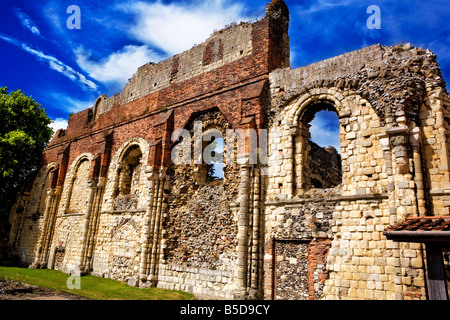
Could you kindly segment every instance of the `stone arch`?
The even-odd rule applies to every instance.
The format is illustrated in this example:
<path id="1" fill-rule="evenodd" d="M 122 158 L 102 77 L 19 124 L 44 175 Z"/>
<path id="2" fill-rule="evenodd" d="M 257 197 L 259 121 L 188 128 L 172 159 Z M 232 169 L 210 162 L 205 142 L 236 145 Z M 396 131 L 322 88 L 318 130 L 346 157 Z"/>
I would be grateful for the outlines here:
<path id="1" fill-rule="evenodd" d="M 170 179 L 171 191 L 169 195 L 169 203 L 177 203 L 177 205 L 168 207 L 168 214 L 169 218 L 165 220 L 163 227 L 166 231 L 167 240 L 164 252 L 168 265 L 173 264 L 189 264 L 196 267 L 208 269 L 227 270 L 233 269 L 236 263 L 237 223 L 236 212 L 231 209 L 229 204 L 237 200 L 239 184 L 239 169 L 237 165 L 228 168 L 224 167 L 224 181 L 214 181 L 206 183 L 207 173 L 201 169 L 206 169 L 205 161 L 194 163 L 194 153 L 192 152 L 193 157 L 187 162 L 173 165 L 170 169 Z M 191 139 L 189 143 L 190 150 L 194 151 L 194 121 L 201 121 L 201 125 L 195 124 L 196 133 L 202 133 L 196 138 L 202 142 L 202 153 L 210 141 L 203 141 L 203 134 L 217 133 L 225 139 L 227 135 L 227 130 L 231 129 L 231 125 L 220 110 L 215 107 L 204 111 L 192 114 L 183 127 L 188 132 Z"/>
<path id="2" fill-rule="evenodd" d="M 215 107 L 204 111 L 191 114 L 190 119 L 186 122 L 185 129 L 189 131 L 191 139 L 191 163 L 187 165 L 192 173 L 193 182 L 196 188 L 201 187 L 207 183 L 208 167 L 204 160 L 203 153 L 205 149 L 211 142 L 209 141 L 203 141 L 203 137 L 210 135 L 221 136 L 224 140 L 224 150 L 226 154 L 226 140 L 227 130 L 231 128 L 230 123 L 225 118 L 219 108 Z M 201 151 L 201 158 L 196 150 L 200 150 L 193 147 L 197 139 L 201 139 L 202 146 Z M 196 120 L 201 122 L 201 127 L 195 124 Z M 174 145 L 174 146 L 182 142 L 180 141 Z"/>
<path id="3" fill-rule="evenodd" d="M 11 235 L 10 242 L 17 247 L 16 254 L 24 259 L 24 262 L 31 264 L 34 258 L 35 247 L 38 242 L 39 236 L 38 232 L 42 229 L 45 213 L 49 197 L 48 189 L 51 183 L 51 172 L 56 168 L 56 164 L 52 162 L 41 168 L 36 177 L 32 186 L 29 198 L 26 196 L 21 196 L 13 209 L 11 217 Z M 35 245 L 21 245 L 21 243 L 33 244 Z"/>
<path id="4" fill-rule="evenodd" d="M 299 119 L 301 119 L 301 115 L 304 114 L 306 108 L 309 108 L 310 104 L 315 104 L 321 101 L 326 101 L 330 104 L 334 105 L 335 110 L 339 117 L 345 113 L 345 109 L 343 104 L 344 96 L 340 93 L 333 90 L 333 91 L 326 89 L 312 89 L 307 93 L 303 95 L 288 106 L 288 112 L 287 117 L 288 123 L 292 124 L 292 126 L 298 126 Z"/>
<path id="5" fill-rule="evenodd" d="M 139 137 L 135 137 L 122 144 L 112 158 L 108 174 L 109 178 L 106 187 L 105 193 L 109 201 L 107 208 L 111 210 L 118 210 L 137 209 L 144 206 L 144 199 L 143 195 L 145 182 L 144 177 L 146 166 L 145 168 L 149 154 L 149 143 L 145 140 Z M 130 193 L 121 188 L 121 182 L 128 183 L 135 183 L 135 187 L 133 190 L 134 196 L 130 195 Z M 126 164 L 127 161 L 127 157 L 132 150 L 139 150 L 135 152 L 137 157 L 135 162 Z M 129 177 L 130 181 L 124 181 L 124 170 L 129 170 L 129 165 L 133 166 L 132 171 Z M 123 191 L 119 201 L 118 197 L 121 193 Z"/>
<path id="6" fill-rule="evenodd" d="M 318 112 L 323 111 L 328 111 L 335 112 L 339 117 L 343 112 L 342 95 L 337 96 L 326 89 L 314 89 L 296 100 L 290 107 L 288 111 L 288 120 L 292 129 L 293 163 L 293 180 L 292 191 L 293 195 L 305 192 L 312 188 L 316 188 L 323 189 L 335 187 L 341 184 L 342 180 L 342 166 L 341 162 L 340 151 L 333 148 L 322 148 L 310 140 L 311 136 L 310 131 L 310 123 Z M 340 125 L 340 142 L 342 139 L 342 129 Z"/>
<path id="7" fill-rule="evenodd" d="M 282 145 L 272 147 L 272 156 L 282 150 L 282 146 L 292 145 L 292 155 L 290 159 L 279 159 L 278 162 L 286 168 L 289 162 L 292 166 L 292 173 L 289 169 L 287 174 L 291 176 L 289 180 L 276 183 L 271 187 L 275 194 L 285 194 L 289 197 L 308 191 L 311 186 L 311 174 L 307 180 L 304 170 L 308 170 L 309 161 L 307 162 L 309 138 L 309 128 L 306 124 L 317 111 L 327 109 L 335 111 L 338 115 L 340 128 L 340 163 L 342 170 L 342 194 L 350 194 L 383 193 L 386 187 L 381 180 L 380 175 L 385 168 L 384 152 L 380 142 L 383 131 L 380 124 L 381 120 L 373 107 L 368 101 L 352 91 L 341 91 L 335 88 L 315 88 L 300 96 L 287 105 L 284 113 L 279 116 L 278 127 L 274 122 L 273 132 L 281 136 Z M 377 159 L 370 159 L 369 155 L 373 155 Z M 298 136 L 302 137 L 300 142 Z"/>
<path id="8" fill-rule="evenodd" d="M 102 113 L 102 106 L 103 102 L 107 99 L 107 96 L 105 95 L 100 95 L 97 99 L 95 103 L 90 112 L 90 117 L 89 121 L 95 121 L 97 117 L 98 114 Z"/>
<path id="9" fill-rule="evenodd" d="M 69 167 L 64 184 L 64 192 L 66 192 L 65 199 L 67 199 L 64 208 L 64 213 L 82 213 L 87 206 L 88 196 L 88 187 L 89 173 L 94 156 L 89 153 L 83 153 L 76 158 Z"/>
<path id="10" fill-rule="evenodd" d="M 38 178 L 39 176 L 41 180 L 40 189 L 40 194 L 38 200 L 37 211 L 41 214 L 43 214 L 46 206 L 47 200 L 47 193 L 51 183 L 50 179 L 50 175 L 52 171 L 56 169 L 56 163 L 52 162 L 41 169 L 38 175 Z"/>

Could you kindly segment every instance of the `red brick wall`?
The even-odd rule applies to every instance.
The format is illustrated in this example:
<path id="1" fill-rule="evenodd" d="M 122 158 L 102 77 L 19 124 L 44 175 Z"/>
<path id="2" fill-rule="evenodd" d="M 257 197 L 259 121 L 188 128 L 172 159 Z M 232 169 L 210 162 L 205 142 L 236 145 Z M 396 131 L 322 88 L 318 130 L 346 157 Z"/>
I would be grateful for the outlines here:
<path id="1" fill-rule="evenodd" d="M 95 155 L 104 153 L 104 137 L 109 131 L 113 131 L 111 150 L 112 154 L 125 142 L 134 137 L 140 137 L 153 143 L 162 137 L 162 133 L 155 128 L 154 123 L 158 121 L 159 115 L 174 108 L 173 129 L 184 128 L 192 114 L 217 107 L 233 128 L 238 129 L 242 119 L 251 115 L 255 117 L 257 128 L 264 127 L 263 111 L 266 106 L 268 93 L 267 81 L 269 72 L 276 68 L 284 66 L 289 57 L 283 57 L 280 53 L 284 52 L 285 43 L 276 39 L 287 36 L 286 18 L 267 16 L 252 25 L 252 54 L 244 56 L 238 60 L 194 77 L 181 83 L 173 83 L 168 87 L 123 105 L 114 105 L 111 110 L 98 115 L 93 115 L 93 110 L 87 109 L 71 116 L 67 130 L 59 132 L 44 152 L 41 166 L 57 160 L 56 154 L 70 142 L 69 166 L 81 153 L 88 152 Z M 204 58 L 209 60 L 215 45 L 206 46 Z M 218 59 L 220 54 L 223 43 L 218 43 Z"/>
<path id="2" fill-rule="evenodd" d="M 308 271 L 309 293 L 309 299 L 314 300 L 317 298 L 318 292 L 315 291 L 314 284 L 317 283 L 324 284 L 324 282 L 328 276 L 328 272 L 326 270 L 326 263 L 328 251 L 331 246 L 331 240 L 329 239 L 320 240 L 320 239 L 315 240 L 311 241 L 308 250 Z"/>

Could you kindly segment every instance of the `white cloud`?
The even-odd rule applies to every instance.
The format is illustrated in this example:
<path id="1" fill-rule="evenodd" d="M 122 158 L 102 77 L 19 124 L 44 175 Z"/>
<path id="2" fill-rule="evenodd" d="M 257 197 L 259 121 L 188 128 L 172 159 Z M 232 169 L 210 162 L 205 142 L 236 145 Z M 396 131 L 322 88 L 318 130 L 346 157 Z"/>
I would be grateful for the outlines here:
<path id="1" fill-rule="evenodd" d="M 340 132 L 339 123 L 337 115 L 333 112 L 319 112 L 315 114 L 315 118 L 311 121 L 310 126 L 311 140 L 320 146 L 324 147 L 333 146 L 340 154 Z"/>
<path id="2" fill-rule="evenodd" d="M 200 0 L 189 3 L 177 3 L 165 4 L 160 1 L 153 3 L 138 2 L 124 5 L 121 8 L 125 11 L 131 12 L 136 15 L 136 24 L 130 28 L 131 35 L 136 39 L 152 46 L 159 48 L 170 55 L 177 54 L 189 49 L 195 44 L 201 43 L 216 29 L 222 29 L 224 26 L 233 22 L 247 21 L 251 19 L 243 15 L 243 6 L 239 4 L 228 4 L 223 0 Z"/>
<path id="3" fill-rule="evenodd" d="M 99 61 L 90 60 L 91 54 L 82 48 L 75 50 L 76 60 L 79 66 L 83 69 L 88 72 L 91 77 L 101 82 L 114 82 L 118 83 L 122 86 L 126 84 L 128 80 L 136 71 L 139 67 L 149 62 L 159 62 L 163 58 L 145 45 L 142 46 L 128 45 L 121 50 L 112 54 L 105 58 Z"/>
<path id="4" fill-rule="evenodd" d="M 6 35 L 0 33 L 0 39 L 8 42 L 14 45 L 35 56 L 39 60 L 47 63 L 50 68 L 60 73 L 74 81 L 79 82 L 85 89 L 90 90 L 97 90 L 97 85 L 93 82 L 89 80 L 82 74 L 76 71 L 72 68 L 56 58 L 52 56 L 46 54 L 41 51 L 32 48 L 28 45 L 19 41 L 16 39 Z"/>
<path id="5" fill-rule="evenodd" d="M 36 35 L 42 37 L 41 33 L 39 29 L 29 16 L 20 9 L 19 8 L 15 8 L 13 9 L 17 17 L 22 25 L 31 32 Z"/>
<path id="6" fill-rule="evenodd" d="M 56 133 L 58 129 L 67 129 L 68 124 L 68 120 L 67 120 L 63 118 L 57 118 L 51 121 L 53 122 L 50 125 L 50 126 L 53 130 L 55 134 Z"/>

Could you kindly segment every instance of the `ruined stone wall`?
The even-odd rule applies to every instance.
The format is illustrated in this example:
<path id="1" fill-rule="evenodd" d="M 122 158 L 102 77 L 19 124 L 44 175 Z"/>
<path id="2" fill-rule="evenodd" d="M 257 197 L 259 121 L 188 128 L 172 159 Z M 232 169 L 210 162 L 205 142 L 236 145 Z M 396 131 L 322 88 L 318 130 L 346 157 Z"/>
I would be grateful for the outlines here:
<path id="1" fill-rule="evenodd" d="M 449 157 L 448 153 L 449 147 L 449 111 L 450 103 L 448 95 L 444 92 L 442 88 L 434 88 L 428 85 L 427 89 L 428 97 L 424 102 L 421 107 L 419 115 L 419 125 L 420 129 L 417 134 L 417 143 L 421 142 L 420 147 L 422 152 L 423 174 L 423 178 L 430 186 L 430 195 L 426 203 L 430 214 L 437 215 L 449 215 L 450 186 L 449 167 Z"/>
<path id="2" fill-rule="evenodd" d="M 336 203 L 336 198 L 340 193 L 340 189 L 336 189 L 311 189 L 300 199 L 293 200 L 269 201 L 265 202 L 265 237 L 270 238 L 273 248 L 272 254 L 266 250 L 265 263 L 265 272 L 269 273 L 266 277 L 264 291 L 266 298 L 271 296 L 275 299 L 304 300 L 323 298 L 324 282 L 328 274 L 326 266 L 326 260 L 331 240 L 333 236 L 331 221 Z M 270 281 L 271 277 L 275 281 Z"/>
<path id="3" fill-rule="evenodd" d="M 98 114 L 108 111 L 116 104 L 123 105 L 130 102 L 160 90 L 174 84 L 180 83 L 193 78 L 201 74 L 218 68 L 252 54 L 253 46 L 252 40 L 253 24 L 243 22 L 238 25 L 234 26 L 215 32 L 201 44 L 189 50 L 168 59 L 157 64 L 151 63 L 145 65 L 139 68 L 136 73 L 130 80 L 122 92 L 113 97 L 101 100 L 97 107 Z"/>
<path id="4" fill-rule="evenodd" d="M 121 93 L 111 98 L 101 96 L 94 107 L 70 116 L 68 130 L 60 130 L 43 154 L 40 172 L 27 192 L 20 197 L 12 213 L 11 245 L 24 263 L 66 271 L 75 264 L 85 273 L 126 281 L 131 285 L 186 290 L 205 297 L 287 299 L 425 299 L 424 269 L 421 244 L 388 241 L 382 233 L 385 228 L 408 217 L 449 214 L 449 137 L 450 101 L 434 55 L 428 51 L 406 45 L 391 47 L 376 45 L 293 70 L 289 68 L 288 10 L 283 1 L 272 1 L 266 8 L 267 16 L 253 24 L 242 23 L 216 32 L 202 44 L 158 64 L 148 64 L 140 68 Z M 206 182 L 205 164 L 172 164 L 170 155 L 175 145 L 171 136 L 175 129 L 192 130 L 194 120 L 201 120 L 205 130 L 222 132 L 227 129 L 268 130 L 268 163 L 231 163 L 224 167 L 224 181 Z M 340 150 L 333 154 L 310 143 L 309 124 L 317 111 L 335 111 L 339 118 Z M 249 156 L 250 142 L 237 152 L 241 160 Z"/>
<path id="5" fill-rule="evenodd" d="M 325 189 L 334 187 L 339 185 L 342 181 L 341 156 L 334 147 L 323 148 L 309 140 L 308 161 L 309 176 L 312 187 L 321 188 Z"/>
<path id="6" fill-rule="evenodd" d="M 145 211 L 134 210 L 124 211 L 101 212 L 96 243 L 95 250 L 91 264 L 92 274 L 103 277 L 115 279 L 126 282 L 130 279 L 138 274 L 139 261 L 140 257 L 139 253 L 140 249 L 140 235 L 142 231 L 142 222 Z"/>
<path id="7" fill-rule="evenodd" d="M 237 225 L 238 215 L 230 208 L 237 199 L 239 179 L 239 171 L 235 163 L 224 165 L 223 180 L 219 180 L 208 182 L 206 174 L 206 164 L 181 164 L 173 166 L 171 176 L 172 189 L 169 199 L 169 217 L 164 226 L 167 237 L 167 243 L 164 252 L 164 265 L 160 265 L 163 271 L 163 277 L 158 286 L 165 288 L 173 288 L 166 275 L 176 276 L 187 271 L 188 275 L 183 281 L 175 281 L 176 287 L 188 287 L 191 291 L 204 296 L 212 296 L 231 297 L 230 291 L 233 285 L 233 273 L 229 270 L 234 270 L 236 265 Z M 188 127 L 193 138 L 195 133 L 200 134 L 201 139 L 209 133 L 213 133 L 218 137 L 224 137 L 225 158 L 229 155 L 226 149 L 226 130 L 231 128 L 219 111 L 211 111 L 192 118 L 191 123 Z M 196 120 L 201 123 L 202 129 L 199 133 L 195 131 L 193 124 Z M 194 139 L 191 140 L 188 147 L 194 150 Z M 204 148 L 211 142 L 203 142 Z M 188 270 L 197 270 L 198 275 Z"/>
<path id="8" fill-rule="evenodd" d="M 325 299 L 426 299 L 421 244 L 394 242 L 385 238 L 382 233 L 387 226 L 408 216 L 446 213 L 442 210 L 446 195 L 444 184 L 448 183 L 446 162 L 448 158 L 447 140 L 442 134 L 448 130 L 444 121 L 437 120 L 447 95 L 433 54 L 409 45 L 388 48 L 377 45 L 294 70 L 280 68 L 271 74 L 272 103 L 268 111 L 274 116 L 269 121 L 269 156 L 278 167 L 269 166 L 267 179 L 266 226 L 273 230 L 282 225 L 276 212 L 286 212 L 303 197 L 308 195 L 308 181 L 304 166 L 308 164 L 304 145 L 309 136 L 307 123 L 312 110 L 332 109 L 338 113 L 340 124 L 342 171 L 342 186 L 330 208 L 331 214 L 328 218 L 330 246 L 326 253 L 325 278 L 320 296 Z M 265 285 L 266 298 L 277 289 L 268 281 Z M 271 260 L 276 251 L 266 257 L 265 269 L 271 274 Z M 276 242 L 277 235 L 270 232 L 265 234 L 267 243 Z M 273 202 L 281 202 L 277 210 L 270 209 Z M 424 141 L 418 132 L 426 132 Z M 426 163 L 422 177 L 421 164 Z M 301 239 L 300 233 L 294 240 Z M 418 160 L 425 156 L 428 160 Z"/>
<path id="9" fill-rule="evenodd" d="M 42 168 L 37 175 L 28 194 L 12 208 L 13 213 L 10 218 L 11 228 L 11 233 L 14 237 L 10 237 L 10 244 L 14 249 L 14 253 L 21 259 L 24 264 L 31 264 L 33 260 L 40 228 L 42 228 L 48 197 L 47 197 L 50 184 L 50 171 L 55 168 L 53 163 Z"/>
<path id="10" fill-rule="evenodd" d="M 368 194 L 385 192 L 388 184 L 387 177 L 381 169 L 384 164 L 384 157 L 378 134 L 381 133 L 380 123 L 374 110 L 369 107 L 369 103 L 351 91 L 342 92 L 334 88 L 328 89 L 315 89 L 291 102 L 287 112 L 277 114 L 276 119 L 269 127 L 269 161 L 274 164 L 268 168 L 268 199 L 282 199 L 291 198 L 298 194 L 308 190 L 311 185 L 307 170 L 312 165 L 305 153 L 305 146 L 309 144 L 305 138 L 301 140 L 297 138 L 302 135 L 303 129 L 296 120 L 292 121 L 288 117 L 299 117 L 299 109 L 305 108 L 312 103 L 319 100 L 330 101 L 336 101 L 337 108 L 339 108 L 340 124 L 342 170 L 343 194 Z M 336 100 L 335 96 L 341 97 L 341 101 Z M 288 116 L 289 112 L 293 116 Z"/>
<path id="11" fill-rule="evenodd" d="M 263 110 L 266 102 L 268 73 L 273 69 L 289 66 L 289 38 L 287 34 L 288 18 L 277 9 L 273 9 L 262 19 L 253 24 L 245 23 L 236 24 L 216 32 L 202 44 L 158 64 L 150 63 L 139 68 L 122 92 L 113 97 L 100 96 L 93 107 L 70 116 L 67 130 L 59 130 L 43 154 L 41 167 L 55 162 L 56 169 L 51 179 L 50 205 L 41 223 L 31 223 L 37 232 L 33 239 L 23 238 L 26 231 L 23 227 L 16 229 L 19 236 L 18 248 L 27 248 L 26 261 L 34 267 L 50 267 L 67 272 L 70 265 L 78 266 L 82 272 L 127 281 L 132 285 L 170 287 L 181 285 L 200 294 L 231 297 L 235 286 L 237 252 L 238 206 L 236 206 L 240 169 L 232 166 L 225 167 L 225 180 L 215 185 L 200 185 L 186 198 L 181 184 L 189 185 L 192 171 L 172 167 L 170 162 L 171 134 L 174 129 L 185 128 L 194 117 L 209 110 L 217 111 L 229 128 L 237 129 L 251 122 L 257 129 L 264 124 Z M 32 192 L 39 193 L 43 186 L 36 186 Z M 135 152 L 137 146 L 141 154 L 127 154 Z M 192 229 L 192 222 L 198 227 Z"/>

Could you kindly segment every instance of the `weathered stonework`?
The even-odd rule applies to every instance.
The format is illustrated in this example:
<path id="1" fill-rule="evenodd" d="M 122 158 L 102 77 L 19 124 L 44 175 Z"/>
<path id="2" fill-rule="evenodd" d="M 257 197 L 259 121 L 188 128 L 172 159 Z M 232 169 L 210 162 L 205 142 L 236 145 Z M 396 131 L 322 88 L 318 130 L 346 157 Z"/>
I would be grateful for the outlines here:
<path id="1" fill-rule="evenodd" d="M 158 64 L 150 63 L 140 68 L 120 94 L 110 98 L 101 95 L 93 107 L 70 116 L 68 130 L 59 130 L 43 154 L 41 168 L 34 180 L 19 197 L 11 213 L 10 250 L 27 266 L 52 268 L 68 272 L 71 266 L 77 266 L 85 273 L 121 280 L 140 287 L 152 286 L 189 291 L 199 296 L 232 299 L 426 299 L 424 254 L 421 243 L 395 242 L 383 236 L 383 229 L 408 217 L 450 215 L 449 149 L 450 101 L 435 57 L 431 52 L 408 45 L 389 47 L 375 45 L 297 69 L 289 68 L 288 9 L 282 0 L 274 0 L 266 8 L 266 17 L 252 24 L 243 23 L 215 32 L 202 44 Z M 205 163 L 173 164 L 170 153 L 180 141 L 172 141 L 173 130 L 184 129 L 194 135 L 194 121 L 201 121 L 201 132 L 226 134 L 227 130 L 267 130 L 267 147 L 260 143 L 260 155 L 267 153 L 268 160 L 249 164 L 236 161 L 250 156 L 250 142 L 233 154 L 225 147 L 225 156 L 237 160 L 224 166 L 224 180 L 207 183 Z M 314 115 L 321 110 L 334 111 L 339 118 L 340 150 L 323 149 L 311 142 L 309 128 Z"/>

